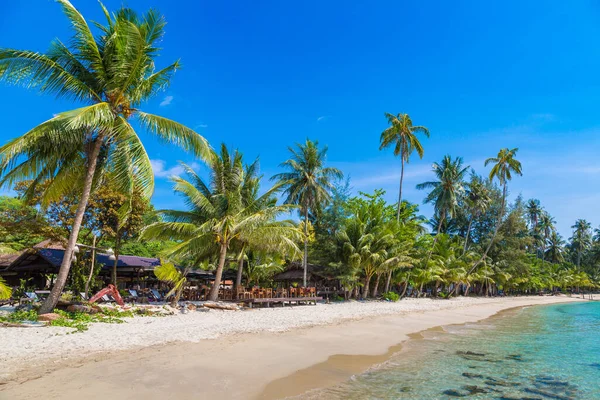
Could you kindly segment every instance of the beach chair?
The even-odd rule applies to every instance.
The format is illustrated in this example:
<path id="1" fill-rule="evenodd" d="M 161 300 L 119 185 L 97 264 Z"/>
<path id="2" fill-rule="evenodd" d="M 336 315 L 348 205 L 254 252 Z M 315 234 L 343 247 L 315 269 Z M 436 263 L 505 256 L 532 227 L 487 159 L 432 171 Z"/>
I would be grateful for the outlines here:
<path id="1" fill-rule="evenodd" d="M 25 297 L 23 297 L 20 299 L 20 303 L 28 303 L 39 302 L 40 300 L 36 293 L 34 292 L 25 292 Z"/>
<path id="2" fill-rule="evenodd" d="M 163 297 L 157 289 L 150 289 L 152 295 L 156 301 L 163 301 L 164 299 Z"/>
<path id="3" fill-rule="evenodd" d="M 127 300 L 131 301 L 133 303 L 137 302 L 139 297 L 137 291 L 134 289 L 127 289 L 127 291 L 129 294 Z"/>
<path id="4" fill-rule="evenodd" d="M 89 301 L 89 297 L 84 294 L 86 293 L 80 293 L 80 298 L 81 296 L 82 301 L 87 301 L 85 302 Z"/>

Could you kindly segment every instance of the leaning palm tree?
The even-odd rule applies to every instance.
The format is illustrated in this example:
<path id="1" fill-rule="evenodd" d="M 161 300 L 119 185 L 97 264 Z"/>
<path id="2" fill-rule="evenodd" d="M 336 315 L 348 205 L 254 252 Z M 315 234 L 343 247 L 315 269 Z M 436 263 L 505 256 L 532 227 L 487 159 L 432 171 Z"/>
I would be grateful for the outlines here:
<path id="1" fill-rule="evenodd" d="M 177 177 L 173 177 L 174 191 L 183 196 L 188 207 L 189 211 L 163 210 L 159 212 L 164 220 L 150 225 L 143 230 L 141 237 L 146 239 L 167 240 L 174 240 L 178 243 L 163 254 L 171 259 L 182 259 L 199 262 L 218 254 L 215 281 L 209 295 L 209 300 L 217 300 L 223 271 L 230 245 L 237 240 L 248 241 L 251 236 L 262 237 L 264 241 L 272 240 L 277 243 L 283 243 L 294 252 L 300 252 L 294 242 L 301 240 L 303 236 L 292 221 L 276 221 L 277 217 L 285 213 L 289 213 L 294 207 L 290 205 L 277 205 L 269 200 L 278 189 L 276 185 L 253 202 L 245 203 L 243 199 L 245 172 L 241 153 L 235 151 L 232 155 L 223 144 L 220 154 L 214 152 L 209 162 L 211 181 L 207 183 L 189 167 L 183 165 L 190 181 Z"/>
<path id="2" fill-rule="evenodd" d="M 512 174 L 522 175 L 522 167 L 520 162 L 515 158 L 518 148 L 510 149 L 506 148 L 501 149 L 496 157 L 486 159 L 484 165 L 486 166 L 491 163 L 494 163 L 489 175 L 490 182 L 497 178 L 503 188 L 500 212 L 499 213 L 492 237 L 489 243 L 481 257 L 474 265 L 471 269 L 470 273 L 474 271 L 477 267 L 486 257 L 494 242 L 502 222 L 505 211 L 507 192 L 507 184 L 512 178 Z"/>
<path id="3" fill-rule="evenodd" d="M 410 156 L 415 149 L 421 160 L 424 153 L 423 147 L 415 134 L 422 133 L 427 137 L 430 135 L 429 130 L 423 126 L 414 126 L 410 117 L 408 114 L 401 114 L 395 115 L 386 112 L 385 116 L 391 126 L 384 130 L 380 136 L 380 150 L 393 146 L 395 156 L 400 156 L 401 160 L 401 171 L 399 189 L 399 194 L 397 208 L 397 220 L 399 220 L 402 201 L 402 189 L 405 163 L 409 162 Z"/>
<path id="4" fill-rule="evenodd" d="M 154 182 L 149 158 L 131 121 L 135 120 L 138 125 L 164 142 L 175 143 L 201 157 L 208 157 L 209 147 L 206 140 L 189 128 L 168 119 L 141 111 L 138 107 L 167 87 L 173 74 L 179 66 L 178 61 L 158 71 L 154 67 L 159 50 L 156 46 L 164 34 L 165 19 L 153 9 L 140 17 L 132 9 L 122 8 L 112 15 L 102 6 L 106 21 L 105 25 L 97 24 L 98 32 L 94 34 L 83 16 L 66 0 L 58 0 L 73 29 L 73 37 L 67 46 L 58 40 L 53 41 L 48 52 L 40 53 L 26 50 L 0 49 L 0 80 L 34 89 L 82 104 L 81 108 L 60 113 L 0 148 L 0 185 L 10 186 L 16 182 L 29 179 L 33 180 L 29 194 L 42 184 L 48 184 L 43 196 L 43 204 L 47 204 L 69 192 L 79 192 L 79 204 L 58 275 L 51 293 L 39 312 L 50 312 L 56 304 L 66 282 L 85 209 L 91 193 L 101 180 L 102 173 L 107 166 L 116 172 L 111 184 L 125 193 L 131 193 L 134 187 L 139 187 L 147 198 L 152 194 Z"/>
<path id="5" fill-rule="evenodd" d="M 591 246 L 592 242 L 591 224 L 584 219 L 578 219 L 572 227 L 570 227 L 574 229 L 573 235 L 570 239 L 572 248 L 576 251 L 577 256 L 576 263 L 578 272 L 580 268 L 583 251 L 587 250 Z"/>
<path id="6" fill-rule="evenodd" d="M 417 185 L 417 189 L 421 190 L 426 189 L 432 189 L 423 201 L 426 203 L 433 203 L 434 207 L 434 212 L 437 216 L 438 220 L 438 224 L 432 247 L 427 258 L 426 267 L 440 232 L 443 223 L 446 218 L 452 218 L 456 212 L 459 200 L 464 196 L 465 190 L 465 176 L 469 169 L 468 165 L 464 167 L 462 158 L 458 157 L 453 160 L 448 154 L 443 158 L 441 163 L 434 163 L 432 167 L 437 180 L 422 183 Z"/>
<path id="7" fill-rule="evenodd" d="M 314 212 L 330 200 L 334 180 L 343 178 L 342 172 L 336 168 L 325 166 L 327 147 L 319 149 L 318 142 L 307 139 L 304 144 L 297 144 L 295 149 L 289 148 L 292 157 L 280 165 L 289 171 L 274 175 L 270 180 L 277 180 L 286 196 L 285 203 L 299 205 L 304 221 L 303 285 L 307 286 L 308 244 L 309 237 L 308 230 L 308 220 L 309 212 Z"/>

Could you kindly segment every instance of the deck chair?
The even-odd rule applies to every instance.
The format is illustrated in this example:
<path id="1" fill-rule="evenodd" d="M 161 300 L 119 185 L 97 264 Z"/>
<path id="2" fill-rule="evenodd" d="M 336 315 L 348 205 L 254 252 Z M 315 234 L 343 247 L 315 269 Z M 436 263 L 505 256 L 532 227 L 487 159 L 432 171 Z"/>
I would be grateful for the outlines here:
<path id="1" fill-rule="evenodd" d="M 134 289 L 127 289 L 128 293 L 129 293 L 128 300 L 129 300 L 134 303 L 138 301 L 138 296 L 139 298 L 137 291 Z"/>
<path id="2" fill-rule="evenodd" d="M 162 301 L 164 300 L 163 296 L 159 293 L 157 289 L 151 289 L 151 292 L 156 301 Z"/>
<path id="3" fill-rule="evenodd" d="M 40 300 L 36 293 L 34 292 L 25 292 L 25 297 L 23 297 L 20 299 L 20 303 L 28 303 L 39 302 Z"/>
<path id="4" fill-rule="evenodd" d="M 89 299 L 89 297 L 84 294 L 86 293 L 80 293 L 80 296 L 83 301 L 88 301 Z"/>

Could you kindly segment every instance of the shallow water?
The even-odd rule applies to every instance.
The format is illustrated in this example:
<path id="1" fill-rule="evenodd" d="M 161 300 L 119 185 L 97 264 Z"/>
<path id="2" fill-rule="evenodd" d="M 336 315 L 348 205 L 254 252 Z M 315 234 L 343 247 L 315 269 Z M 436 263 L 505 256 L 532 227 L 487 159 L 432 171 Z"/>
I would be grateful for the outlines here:
<path id="1" fill-rule="evenodd" d="M 423 339 L 409 341 L 401 352 L 392 357 L 389 361 L 339 386 L 310 393 L 301 397 L 307 399 L 455 399 L 459 398 L 484 399 L 600 399 L 600 302 L 590 302 L 531 307 L 507 312 L 480 323 L 457 326 L 446 328 L 447 333 L 434 330 L 423 333 Z"/>

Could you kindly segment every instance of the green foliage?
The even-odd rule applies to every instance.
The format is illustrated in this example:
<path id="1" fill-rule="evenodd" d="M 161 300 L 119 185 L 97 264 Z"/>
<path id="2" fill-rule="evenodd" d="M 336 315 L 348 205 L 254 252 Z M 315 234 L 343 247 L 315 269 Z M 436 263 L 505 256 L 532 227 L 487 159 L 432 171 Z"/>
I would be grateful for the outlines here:
<path id="1" fill-rule="evenodd" d="M 12 289 L 7 285 L 5 280 L 1 277 L 0 278 L 0 300 L 8 299 L 11 297 L 12 293 Z"/>
<path id="2" fill-rule="evenodd" d="M 0 316 L 0 321 L 12 323 L 19 323 L 25 321 L 38 321 L 38 315 L 37 311 L 33 310 L 29 310 L 27 311 L 23 310 L 19 310 L 11 313 L 5 316 Z"/>
<path id="3" fill-rule="evenodd" d="M 71 333 L 87 331 L 90 323 L 121 323 L 126 322 L 121 318 L 129 318 L 134 316 L 133 311 L 124 311 L 104 309 L 102 313 L 95 314 L 91 314 L 80 312 L 68 312 L 60 310 L 55 310 L 61 317 L 51 322 L 50 326 L 58 326 L 72 328 L 76 330 Z"/>
<path id="4" fill-rule="evenodd" d="M 382 294 L 383 300 L 395 302 L 399 300 L 400 299 L 400 295 L 394 292 L 387 292 Z"/>

